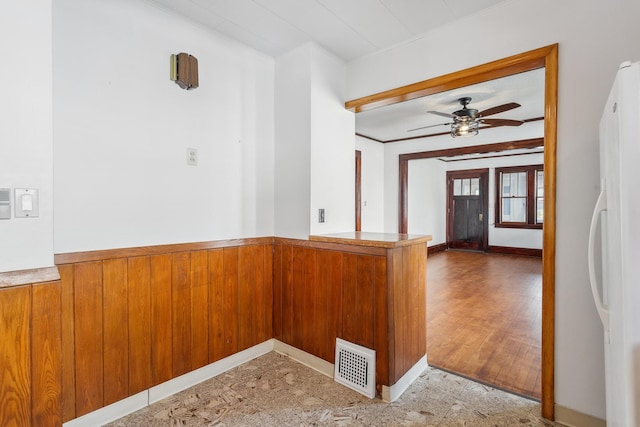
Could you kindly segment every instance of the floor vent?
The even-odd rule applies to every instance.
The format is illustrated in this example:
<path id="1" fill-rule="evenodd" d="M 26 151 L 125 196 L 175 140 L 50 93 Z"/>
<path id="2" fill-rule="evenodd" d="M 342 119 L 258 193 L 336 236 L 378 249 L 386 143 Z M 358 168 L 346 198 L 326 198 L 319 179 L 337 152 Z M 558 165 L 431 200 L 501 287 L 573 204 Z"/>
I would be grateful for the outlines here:
<path id="1" fill-rule="evenodd" d="M 337 338 L 336 343 L 336 348 L 334 378 L 336 382 L 340 383 L 370 398 L 375 398 L 375 351 Z"/>

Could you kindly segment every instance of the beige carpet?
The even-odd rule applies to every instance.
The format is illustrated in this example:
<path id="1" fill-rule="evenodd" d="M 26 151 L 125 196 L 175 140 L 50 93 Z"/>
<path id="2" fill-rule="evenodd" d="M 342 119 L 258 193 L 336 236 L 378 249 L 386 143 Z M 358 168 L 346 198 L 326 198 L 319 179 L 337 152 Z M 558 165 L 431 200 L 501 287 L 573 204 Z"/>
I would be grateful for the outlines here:
<path id="1" fill-rule="evenodd" d="M 557 425 L 541 418 L 538 403 L 435 369 L 427 368 L 420 377 L 396 402 L 386 403 L 378 399 L 369 399 L 335 382 L 331 379 L 281 354 L 272 352 L 109 424 L 110 427 L 159 426 L 408 426 L 550 426 Z"/>

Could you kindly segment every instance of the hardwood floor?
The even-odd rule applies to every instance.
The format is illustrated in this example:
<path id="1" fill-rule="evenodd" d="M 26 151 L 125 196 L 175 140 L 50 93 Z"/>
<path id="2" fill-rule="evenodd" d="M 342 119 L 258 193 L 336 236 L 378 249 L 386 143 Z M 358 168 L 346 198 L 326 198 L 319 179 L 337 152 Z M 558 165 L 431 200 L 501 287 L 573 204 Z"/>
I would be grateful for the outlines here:
<path id="1" fill-rule="evenodd" d="M 427 352 L 429 365 L 443 369 L 509 391 L 539 400 L 541 396 L 541 322 L 542 267 L 540 258 L 456 251 L 445 251 L 429 257 L 427 277 Z"/>

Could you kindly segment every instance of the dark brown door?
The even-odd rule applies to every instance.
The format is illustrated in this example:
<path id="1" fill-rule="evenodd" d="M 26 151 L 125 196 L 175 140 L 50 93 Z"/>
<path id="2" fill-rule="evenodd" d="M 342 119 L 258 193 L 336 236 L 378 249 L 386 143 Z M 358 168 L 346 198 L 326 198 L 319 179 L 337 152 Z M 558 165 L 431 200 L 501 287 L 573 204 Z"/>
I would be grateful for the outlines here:
<path id="1" fill-rule="evenodd" d="M 488 208 L 487 198 L 488 182 L 488 169 L 480 170 L 452 171 L 447 173 L 447 191 L 448 196 L 447 210 L 447 243 L 449 248 L 455 248 L 486 251 L 488 239 L 488 220 L 487 216 Z"/>

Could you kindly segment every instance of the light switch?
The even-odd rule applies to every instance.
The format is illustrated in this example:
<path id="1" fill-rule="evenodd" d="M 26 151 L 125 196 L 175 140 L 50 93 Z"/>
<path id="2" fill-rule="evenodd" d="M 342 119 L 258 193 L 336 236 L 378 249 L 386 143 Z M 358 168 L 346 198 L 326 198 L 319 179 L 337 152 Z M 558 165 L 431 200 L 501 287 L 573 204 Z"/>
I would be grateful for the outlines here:
<path id="1" fill-rule="evenodd" d="M 0 188 L 0 219 L 11 219 L 11 199 L 10 194 L 11 190 L 7 188 Z"/>
<path id="2" fill-rule="evenodd" d="M 15 218 L 26 218 L 39 217 L 38 189 L 14 189 Z"/>

